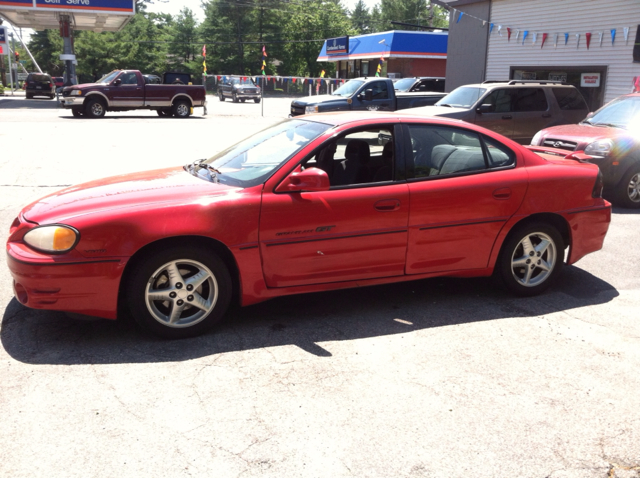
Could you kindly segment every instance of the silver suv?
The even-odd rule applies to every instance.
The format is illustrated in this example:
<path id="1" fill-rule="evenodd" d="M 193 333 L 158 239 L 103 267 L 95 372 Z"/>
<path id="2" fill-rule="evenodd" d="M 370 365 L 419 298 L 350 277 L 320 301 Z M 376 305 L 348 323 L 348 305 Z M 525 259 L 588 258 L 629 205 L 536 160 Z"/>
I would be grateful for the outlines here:
<path id="1" fill-rule="evenodd" d="M 486 81 L 480 84 L 472 84 L 459 87 L 440 100 L 435 105 L 412 109 L 411 113 L 430 115 L 459 119 L 485 127 L 523 144 L 529 144 L 534 135 L 540 130 L 551 126 L 576 123 L 582 120 L 589 112 L 588 106 L 576 87 L 561 82 L 509 80 L 511 81 Z"/>

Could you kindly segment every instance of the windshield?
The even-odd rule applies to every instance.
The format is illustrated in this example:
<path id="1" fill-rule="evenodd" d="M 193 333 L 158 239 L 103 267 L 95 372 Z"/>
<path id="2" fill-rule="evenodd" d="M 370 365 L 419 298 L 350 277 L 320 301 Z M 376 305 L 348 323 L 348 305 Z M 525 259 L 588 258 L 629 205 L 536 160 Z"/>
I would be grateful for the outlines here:
<path id="1" fill-rule="evenodd" d="M 236 78 L 232 79 L 232 84 L 237 85 L 241 85 L 256 86 L 252 79 L 250 78 Z"/>
<path id="2" fill-rule="evenodd" d="M 344 97 L 352 96 L 364 83 L 364 81 L 358 80 L 351 80 L 342 85 L 331 94 Z"/>
<path id="3" fill-rule="evenodd" d="M 475 104 L 482 95 L 486 92 L 486 88 L 468 87 L 459 87 L 447 95 L 436 103 L 434 104 L 437 106 L 448 106 L 464 108 L 469 108 Z"/>
<path id="4" fill-rule="evenodd" d="M 107 84 L 114 80 L 121 72 L 122 71 L 116 70 L 106 75 L 100 79 L 96 81 L 96 83 L 100 83 Z"/>
<path id="5" fill-rule="evenodd" d="M 415 80 L 414 78 L 407 78 L 399 80 L 398 81 L 394 83 L 394 89 L 398 91 L 405 92 L 409 90 L 413 84 L 414 84 Z"/>
<path id="6" fill-rule="evenodd" d="M 285 120 L 248 138 L 203 162 L 208 165 L 216 171 L 215 179 L 221 183 L 234 186 L 249 187 L 257 185 L 263 182 L 282 164 L 292 156 L 331 127 L 330 125 L 300 120 Z M 207 179 L 204 168 L 196 171 L 199 177 Z"/>
<path id="7" fill-rule="evenodd" d="M 585 121 L 594 125 L 603 125 L 626 128 L 640 129 L 640 97 L 621 97 L 611 102 L 600 109 L 592 116 Z"/>

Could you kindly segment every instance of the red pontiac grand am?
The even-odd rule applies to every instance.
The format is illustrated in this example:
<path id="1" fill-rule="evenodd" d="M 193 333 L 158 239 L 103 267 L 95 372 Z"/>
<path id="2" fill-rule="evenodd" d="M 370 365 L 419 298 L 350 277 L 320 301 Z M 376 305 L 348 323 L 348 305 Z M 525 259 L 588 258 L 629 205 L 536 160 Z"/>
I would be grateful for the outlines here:
<path id="1" fill-rule="evenodd" d="M 234 296 L 244 306 L 282 295 L 314 292 L 442 276 L 469 277 L 499 275 L 508 289 L 519 295 L 535 295 L 546 289 L 560 273 L 568 247 L 567 264 L 601 248 L 612 216 L 609 203 L 601 198 L 602 179 L 597 166 L 581 161 L 582 155 L 546 148 L 524 147 L 491 131 L 460 121 L 398 114 L 346 113 L 316 115 L 285 120 L 211 157 L 181 167 L 136 173 L 94 181 L 59 191 L 25 207 L 12 224 L 6 250 L 17 299 L 27 307 L 74 312 L 111 319 L 128 311 L 146 330 L 171 339 L 201 334 L 221 319 Z"/>

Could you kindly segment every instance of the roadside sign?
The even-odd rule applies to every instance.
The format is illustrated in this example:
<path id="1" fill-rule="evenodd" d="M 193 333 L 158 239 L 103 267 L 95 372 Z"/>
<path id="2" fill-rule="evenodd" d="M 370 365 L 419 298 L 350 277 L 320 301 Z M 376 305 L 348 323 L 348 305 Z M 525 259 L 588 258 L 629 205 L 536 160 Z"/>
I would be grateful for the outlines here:
<path id="1" fill-rule="evenodd" d="M 26 73 L 18 73 L 17 76 L 18 81 L 26 81 L 28 74 Z"/>
<path id="2" fill-rule="evenodd" d="M 8 55 L 9 53 L 9 49 L 6 43 L 7 36 L 6 31 L 6 27 L 0 26 L 0 55 Z"/>

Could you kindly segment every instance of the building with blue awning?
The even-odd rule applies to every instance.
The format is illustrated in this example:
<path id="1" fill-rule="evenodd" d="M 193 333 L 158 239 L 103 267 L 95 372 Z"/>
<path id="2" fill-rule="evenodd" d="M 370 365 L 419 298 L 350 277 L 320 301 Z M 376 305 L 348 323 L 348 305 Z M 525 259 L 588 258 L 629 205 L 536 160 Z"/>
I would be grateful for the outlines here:
<path id="1" fill-rule="evenodd" d="M 403 77 L 423 76 L 444 77 L 446 68 L 448 32 L 429 32 L 399 31 L 398 30 L 348 37 L 333 38 L 325 40 L 317 61 L 322 62 L 337 62 L 336 69 L 339 78 L 349 78 L 375 75 L 381 58 L 383 59 L 380 76 Z"/>

